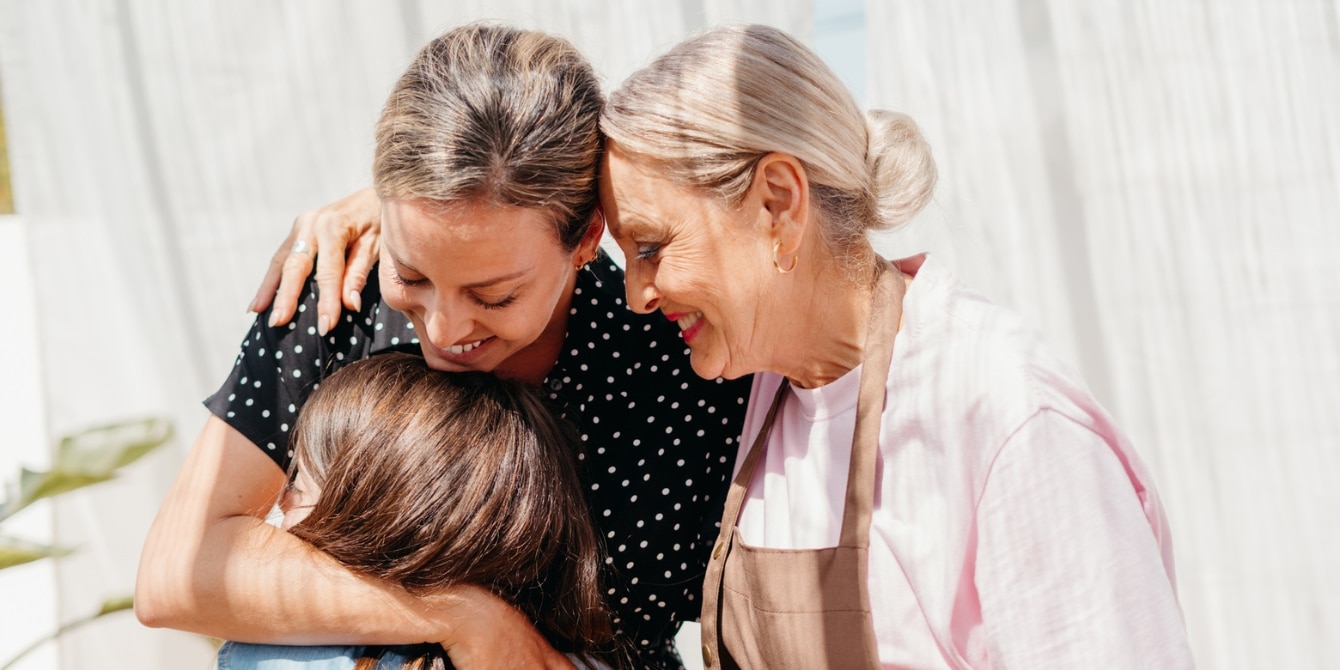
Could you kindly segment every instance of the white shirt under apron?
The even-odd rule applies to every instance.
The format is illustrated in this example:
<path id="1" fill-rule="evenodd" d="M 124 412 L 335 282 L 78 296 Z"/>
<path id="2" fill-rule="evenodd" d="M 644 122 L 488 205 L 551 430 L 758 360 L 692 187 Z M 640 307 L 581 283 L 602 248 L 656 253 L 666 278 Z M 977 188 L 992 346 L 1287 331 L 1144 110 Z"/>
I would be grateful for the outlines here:
<path id="1" fill-rule="evenodd" d="M 1082 385 L 1017 317 L 964 289 L 947 269 L 930 257 L 918 268 L 905 298 L 903 326 L 896 340 L 882 422 L 872 523 L 869 585 L 880 658 L 886 668 L 1184 668 L 1193 666 L 1175 591 L 1167 526 L 1150 481 L 1133 450 Z M 753 546 L 806 549 L 830 547 L 838 543 L 860 375 L 859 367 L 821 389 L 792 389 L 785 400 L 742 509 L 739 525 L 744 541 Z M 756 436 L 781 377 L 766 372 L 756 375 L 740 458 Z"/>

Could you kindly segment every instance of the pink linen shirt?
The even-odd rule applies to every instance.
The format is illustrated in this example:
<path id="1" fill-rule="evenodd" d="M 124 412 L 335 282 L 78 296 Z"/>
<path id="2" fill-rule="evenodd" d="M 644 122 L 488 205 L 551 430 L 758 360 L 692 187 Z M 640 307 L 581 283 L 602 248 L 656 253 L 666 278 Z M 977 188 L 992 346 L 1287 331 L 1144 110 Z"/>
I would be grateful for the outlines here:
<path id="1" fill-rule="evenodd" d="M 869 585 L 880 658 L 885 668 L 1191 668 L 1193 664 L 1176 595 L 1169 529 L 1147 472 L 1126 439 L 1075 376 L 1017 316 L 966 290 L 938 260 L 922 256 L 898 262 L 913 278 L 905 298 L 903 324 L 895 342 L 882 421 L 871 536 Z M 763 459 L 753 477 L 738 525 L 746 543 L 770 548 L 819 548 L 837 545 L 854 426 L 860 367 L 818 390 L 793 388 L 780 410 Z M 781 377 L 765 372 L 755 378 L 739 459 L 754 441 Z"/>

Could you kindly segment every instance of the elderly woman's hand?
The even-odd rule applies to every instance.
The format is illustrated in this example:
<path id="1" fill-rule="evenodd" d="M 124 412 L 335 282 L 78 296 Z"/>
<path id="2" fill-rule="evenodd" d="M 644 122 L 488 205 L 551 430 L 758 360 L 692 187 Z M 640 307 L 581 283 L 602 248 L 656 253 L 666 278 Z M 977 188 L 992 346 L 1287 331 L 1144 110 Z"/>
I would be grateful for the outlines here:
<path id="1" fill-rule="evenodd" d="M 361 308 L 361 292 L 379 252 L 381 214 L 379 201 L 372 188 L 366 188 L 325 206 L 305 212 L 297 217 L 288 236 L 273 256 L 266 274 L 249 308 L 252 312 L 261 312 L 273 303 L 269 326 L 285 325 L 293 316 L 300 301 L 306 280 L 315 264 L 318 295 L 318 324 L 322 335 L 337 322 L 343 307 L 356 311 Z"/>

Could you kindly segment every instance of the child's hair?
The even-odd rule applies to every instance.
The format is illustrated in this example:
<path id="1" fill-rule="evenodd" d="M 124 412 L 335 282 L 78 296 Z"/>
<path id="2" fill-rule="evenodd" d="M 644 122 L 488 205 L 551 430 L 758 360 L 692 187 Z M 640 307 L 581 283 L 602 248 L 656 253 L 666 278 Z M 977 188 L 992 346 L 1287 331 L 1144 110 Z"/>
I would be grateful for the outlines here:
<path id="1" fill-rule="evenodd" d="M 321 491 L 309 515 L 289 530 L 357 572 L 398 584 L 412 593 L 432 593 L 456 584 L 476 584 L 515 604 L 560 651 L 605 657 L 618 646 L 600 588 L 600 552 L 577 473 L 577 442 L 529 387 L 482 373 L 445 373 L 429 369 L 420 357 L 392 353 L 353 363 L 321 383 L 306 403 L 294 427 L 294 468 L 302 468 Z"/>

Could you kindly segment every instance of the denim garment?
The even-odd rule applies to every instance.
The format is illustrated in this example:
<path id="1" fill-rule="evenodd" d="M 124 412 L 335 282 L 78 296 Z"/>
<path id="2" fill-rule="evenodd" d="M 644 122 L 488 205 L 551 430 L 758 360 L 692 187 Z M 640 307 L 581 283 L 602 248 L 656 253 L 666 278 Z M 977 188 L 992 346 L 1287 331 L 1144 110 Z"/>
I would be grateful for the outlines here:
<path id="1" fill-rule="evenodd" d="M 217 655 L 217 670 L 352 670 L 366 647 L 362 646 L 294 646 L 239 643 L 230 641 L 223 644 Z M 400 670 L 409 657 L 395 652 L 396 647 L 391 647 L 379 660 L 376 670 Z M 578 670 L 610 670 L 604 663 L 587 661 L 570 653 L 568 657 Z"/>
<path id="2" fill-rule="evenodd" d="M 352 670 L 365 647 L 361 646 L 295 646 L 239 643 L 230 641 L 223 644 L 217 655 L 217 670 Z M 387 651 L 379 661 L 376 670 L 399 670 L 408 658 L 391 650 Z"/>

